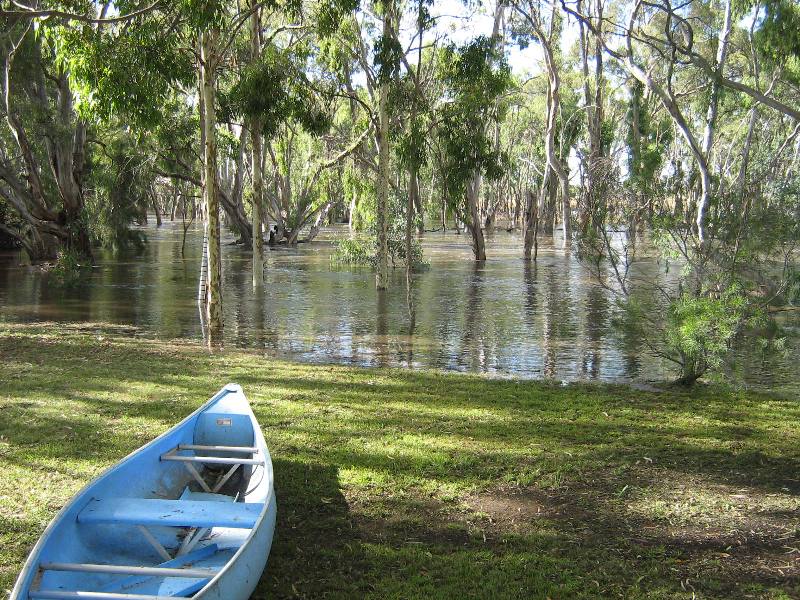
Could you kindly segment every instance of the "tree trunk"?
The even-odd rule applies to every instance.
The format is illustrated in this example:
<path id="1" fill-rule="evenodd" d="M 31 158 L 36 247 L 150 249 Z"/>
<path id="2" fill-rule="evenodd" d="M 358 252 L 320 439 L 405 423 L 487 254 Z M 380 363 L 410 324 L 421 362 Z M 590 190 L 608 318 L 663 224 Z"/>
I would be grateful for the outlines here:
<path id="1" fill-rule="evenodd" d="M 218 31 L 214 29 L 201 33 L 202 92 L 204 108 L 203 123 L 205 142 L 203 157 L 204 177 L 204 198 L 206 210 L 206 229 L 208 241 L 207 319 L 209 344 L 219 344 L 222 340 L 223 325 L 222 304 L 221 258 L 217 163 L 216 118 L 215 96 L 216 86 L 217 47 Z"/>
<path id="2" fill-rule="evenodd" d="M 716 78 L 712 78 L 710 97 L 701 149 L 707 166 L 711 164 L 711 155 L 718 111 L 720 84 Z M 705 243 L 707 214 L 710 197 L 710 181 L 707 168 L 703 169 L 701 165 L 701 178 L 702 190 L 697 204 L 696 223 L 698 239 L 701 245 Z M 731 0 L 726 0 L 723 25 L 719 36 L 715 67 L 715 71 L 722 73 L 727 56 L 728 42 L 731 29 Z"/>
<path id="3" fill-rule="evenodd" d="M 548 87 L 546 101 L 547 106 L 545 148 L 548 166 L 555 174 L 560 184 L 562 200 L 562 219 L 564 231 L 562 247 L 566 248 L 569 244 L 571 237 L 571 207 L 568 176 L 565 166 L 557 155 L 554 140 L 557 114 L 560 107 L 560 78 L 553 50 L 553 44 L 560 44 L 560 24 L 557 24 L 556 14 L 559 9 L 555 0 L 552 5 L 551 31 L 547 35 L 537 17 L 530 20 L 541 43 L 548 75 Z"/>
<path id="4" fill-rule="evenodd" d="M 415 208 L 418 202 L 419 190 L 419 182 L 417 172 L 415 168 L 409 169 L 409 187 L 407 200 L 406 215 L 405 246 L 406 265 L 407 271 L 410 275 L 412 268 L 411 254 L 412 250 L 412 234 L 414 219 L 414 214 Z"/>
<path id="5" fill-rule="evenodd" d="M 260 124 L 255 120 L 252 125 L 252 169 L 253 187 L 252 210 L 252 224 L 253 280 L 253 286 L 263 285 L 263 252 L 264 242 L 262 230 L 263 218 L 262 212 L 263 200 L 262 143 Z"/>
<path id="6" fill-rule="evenodd" d="M 536 261 L 538 253 L 538 204 L 537 199 L 531 190 L 526 190 L 526 197 L 525 215 L 524 224 L 524 258 L 528 260 L 532 259 Z"/>
<path id="7" fill-rule="evenodd" d="M 162 223 L 162 219 L 158 201 L 158 196 L 155 190 L 151 186 L 150 192 L 151 200 L 154 212 L 156 217 L 156 221 L 157 227 L 161 227 Z"/>
<path id="8" fill-rule="evenodd" d="M 419 177 L 417 174 L 417 184 L 416 193 L 414 197 L 414 215 L 416 216 L 417 230 L 418 235 L 424 234 L 424 220 L 425 214 L 422 206 L 422 202 L 419 183 Z"/>
<path id="9" fill-rule="evenodd" d="M 475 259 L 480 262 L 486 260 L 485 238 L 481 227 L 478 203 L 478 195 L 480 187 L 480 174 L 476 174 L 471 182 L 467 185 L 466 198 L 469 212 L 465 221 L 465 226 L 469 229 L 472 239 L 472 247 Z"/>
<path id="10" fill-rule="evenodd" d="M 379 96 L 379 130 L 378 134 L 379 156 L 379 173 L 377 191 L 377 253 L 376 288 L 382 290 L 388 288 L 388 249 L 387 230 L 389 183 L 389 131 L 388 98 L 389 88 L 388 75 L 384 75 L 384 80 L 380 83 Z M 383 23 L 383 39 L 388 41 L 392 33 L 392 20 L 393 8 L 390 2 L 384 6 Z"/>
<path id="11" fill-rule="evenodd" d="M 563 230 L 562 248 L 568 247 L 571 236 L 571 206 L 568 176 L 560 158 L 556 155 L 554 138 L 555 134 L 556 118 L 560 102 L 560 79 L 549 44 L 543 43 L 549 74 L 547 101 L 547 119 L 545 145 L 548 163 L 558 179 L 560 185 L 562 205 L 562 211 L 561 215 Z"/>
<path id="12" fill-rule="evenodd" d="M 335 203 L 332 198 L 332 194 L 329 194 L 329 199 L 321 208 L 318 213 L 314 223 L 309 230 L 308 235 L 304 238 L 303 242 L 310 242 L 314 240 L 318 234 L 325 220 L 329 215 L 331 210 Z"/>
<path id="13" fill-rule="evenodd" d="M 588 34 L 582 21 L 579 21 L 579 34 L 583 76 L 583 84 L 584 100 L 586 108 L 587 130 L 589 141 L 589 149 L 586 165 L 586 186 L 583 191 L 579 212 L 580 233 L 585 235 L 593 215 L 602 214 L 602 210 L 598 211 L 594 204 L 603 201 L 604 190 L 600 189 L 603 181 L 600 164 L 603 155 L 602 140 L 602 92 L 603 56 L 599 30 L 602 25 L 602 2 L 596 2 L 598 14 L 595 27 L 596 31 L 595 58 L 595 92 L 593 98 L 589 82 L 589 57 Z M 577 10 L 581 11 L 581 2 L 579 1 Z"/>
<path id="14" fill-rule="evenodd" d="M 225 186 L 219 185 L 219 200 L 226 217 L 226 222 L 230 229 L 239 236 L 241 243 L 247 246 L 252 245 L 252 226 L 246 215 L 243 200 L 244 177 L 248 129 L 242 127 L 239 136 L 239 151 L 233 166 L 232 178 L 230 161 L 226 161 L 224 175 Z"/>
<path id="15" fill-rule="evenodd" d="M 253 187 L 252 210 L 252 247 L 253 259 L 252 270 L 254 288 L 263 286 L 263 237 L 262 230 L 263 180 L 262 167 L 263 163 L 262 148 L 261 123 L 259 119 L 253 119 L 251 125 L 252 151 L 252 173 Z M 251 5 L 253 12 L 251 20 L 251 46 L 253 62 L 259 60 L 261 53 L 261 34 L 260 11 L 256 2 L 252 0 Z"/>

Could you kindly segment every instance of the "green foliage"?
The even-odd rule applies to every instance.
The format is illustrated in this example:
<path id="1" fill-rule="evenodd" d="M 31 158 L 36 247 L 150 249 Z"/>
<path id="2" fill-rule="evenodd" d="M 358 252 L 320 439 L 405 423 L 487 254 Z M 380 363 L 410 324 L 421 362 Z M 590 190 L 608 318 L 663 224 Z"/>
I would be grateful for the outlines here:
<path id="1" fill-rule="evenodd" d="M 148 205 L 152 174 L 149 168 L 149 160 L 125 137 L 114 140 L 108 145 L 105 153 L 94 158 L 92 169 L 92 175 L 95 188 L 94 193 L 87 198 L 86 212 L 90 215 L 90 232 L 95 243 L 115 252 L 142 249 L 145 241 L 144 234 L 129 227 L 146 211 Z"/>
<path id="2" fill-rule="evenodd" d="M 267 46 L 259 61 L 248 65 L 241 77 L 233 86 L 229 93 L 221 98 L 220 112 L 224 119 L 230 120 L 233 115 L 260 120 L 265 137 L 272 138 L 277 132 L 279 126 L 288 120 L 296 121 L 309 132 L 319 136 L 331 127 L 331 118 L 328 107 L 319 93 L 315 93 L 304 70 L 303 56 L 285 51 L 273 46 Z"/>
<path id="3" fill-rule="evenodd" d="M 336 242 L 331 257 L 331 262 L 335 264 L 376 267 L 377 263 L 377 238 L 374 234 L 364 238 L 343 239 Z M 394 267 L 406 264 L 405 239 L 405 233 L 399 225 L 399 221 L 395 220 L 396 224 L 389 228 L 387 234 L 388 254 L 390 265 Z M 426 268 L 429 264 L 424 257 L 422 247 L 418 240 L 413 238 L 411 248 L 411 263 L 414 270 Z"/>
<path id="4" fill-rule="evenodd" d="M 796 82 L 800 79 L 800 7 L 795 0 L 764 0 L 763 5 L 766 13 L 758 29 L 756 36 L 756 41 L 766 60 L 775 65 L 785 66 L 788 75 Z"/>
<path id="5" fill-rule="evenodd" d="M 336 243 L 331 259 L 332 263 L 342 264 L 361 265 L 375 267 L 377 263 L 377 237 L 376 222 L 374 216 L 374 192 L 372 196 L 371 212 L 365 220 L 366 237 L 340 240 Z M 405 225 L 405 204 L 404 199 L 394 195 L 390 199 L 387 234 L 388 257 L 391 266 L 406 265 Z M 412 268 L 419 269 L 427 267 L 429 263 L 424 258 L 422 246 L 417 238 L 412 236 L 411 245 L 411 259 Z M 359 206 L 364 211 L 363 201 Z"/>
<path id="6" fill-rule="evenodd" d="M 361 239 L 357 238 L 343 239 L 336 242 L 334 247 L 334 251 L 331 255 L 331 262 L 335 264 L 343 264 L 374 267 L 377 261 L 376 252 L 376 246 L 374 238 Z"/>
<path id="7" fill-rule="evenodd" d="M 398 39 L 393 34 L 387 37 L 383 35 L 376 41 L 374 55 L 374 63 L 377 68 L 379 83 L 383 84 L 388 83 L 396 79 L 399 72 L 404 49 Z"/>
<path id="8" fill-rule="evenodd" d="M 441 107 L 439 135 L 445 149 L 446 165 L 444 173 L 450 202 L 461 202 L 468 183 L 479 171 L 489 180 L 499 179 L 503 172 L 503 154 L 495 149 L 493 142 L 487 135 L 487 125 L 493 120 L 499 120 L 498 99 L 510 88 L 512 81 L 509 67 L 504 58 L 497 50 L 492 38 L 480 37 L 462 47 L 448 46 L 443 53 L 439 75 L 446 87 L 446 95 L 450 100 Z"/>
<path id="9" fill-rule="evenodd" d="M 390 90 L 389 102 L 394 114 L 404 116 L 394 122 L 390 134 L 392 141 L 392 146 L 399 160 L 401 166 L 419 171 L 428 161 L 428 139 L 430 135 L 430 119 L 431 111 L 422 93 L 418 93 L 417 87 L 410 75 L 406 74 Z"/>
<path id="10" fill-rule="evenodd" d="M 748 324 L 755 324 L 763 316 L 755 308 L 739 286 L 733 285 L 720 293 L 705 293 L 698 295 L 686 292 L 677 297 L 668 299 L 655 299 L 642 293 L 628 296 L 620 303 L 621 312 L 614 318 L 613 325 L 622 333 L 644 341 L 652 353 L 668 360 L 676 365 L 679 371 L 677 382 L 684 385 L 691 385 L 710 372 L 718 371 L 722 367 L 734 340 Z"/>
<path id="11" fill-rule="evenodd" d="M 740 286 L 734 284 L 719 293 L 706 293 L 699 295 L 685 293 L 671 302 L 667 315 L 666 326 L 666 349 L 673 355 L 680 357 L 682 374 L 681 382 L 691 384 L 709 370 L 719 368 L 728 352 L 734 339 L 748 322 L 754 322 L 753 307 Z"/>
<path id="12" fill-rule="evenodd" d="M 225 3 L 220 0 L 179 0 L 178 7 L 187 20 L 190 27 L 197 30 L 201 30 L 216 26 L 220 26 L 223 22 L 225 11 Z"/>
<path id="13" fill-rule="evenodd" d="M 352 165 L 348 165 L 344 170 L 342 182 L 344 201 L 349 205 L 355 205 L 353 215 L 351 215 L 353 226 L 356 231 L 365 231 L 374 226 L 376 202 L 375 185 L 374 179 L 367 176 Z"/>
<path id="14" fill-rule="evenodd" d="M 337 32 L 346 16 L 356 11 L 360 4 L 360 0 L 338 0 L 329 2 L 320 2 L 317 7 L 316 19 L 317 29 L 321 37 L 328 38 L 333 34 Z"/>
<path id="15" fill-rule="evenodd" d="M 181 38 L 174 34 L 165 36 L 163 23 L 157 19 L 146 19 L 132 27 L 96 30 L 90 28 L 66 29 L 61 34 L 62 52 L 78 95 L 78 108 L 85 117 L 91 115 L 107 121 L 116 116 L 143 127 L 151 127 L 159 123 L 163 116 L 162 107 L 177 86 L 191 86 L 194 82 L 194 71 L 190 54 L 181 50 Z"/>
<path id="16" fill-rule="evenodd" d="M 631 83 L 627 119 L 626 141 L 629 149 L 628 160 L 629 177 L 626 184 L 643 194 L 652 193 L 658 179 L 659 172 L 663 165 L 668 149 L 674 138 L 674 131 L 667 115 L 662 115 L 659 121 L 653 115 L 652 101 L 646 101 L 644 97 L 644 85 L 635 80 Z M 635 123 L 634 112 L 638 112 L 638 138 L 634 129 Z"/>
<path id="17" fill-rule="evenodd" d="M 74 288 L 86 283 L 86 277 L 91 269 L 91 262 L 87 260 L 74 250 L 65 248 L 58 252 L 57 258 L 50 271 L 51 280 L 56 286 L 66 288 Z"/>

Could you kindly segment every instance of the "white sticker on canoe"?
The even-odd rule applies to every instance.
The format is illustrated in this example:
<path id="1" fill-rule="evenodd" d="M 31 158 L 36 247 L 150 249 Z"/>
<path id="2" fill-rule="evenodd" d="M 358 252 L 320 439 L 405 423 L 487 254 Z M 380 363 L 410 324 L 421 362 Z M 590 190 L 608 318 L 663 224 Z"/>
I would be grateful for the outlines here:
<path id="1" fill-rule="evenodd" d="M 216 425 L 219 426 L 231 426 L 232 422 L 233 421 L 229 418 L 217 418 L 216 421 Z"/>

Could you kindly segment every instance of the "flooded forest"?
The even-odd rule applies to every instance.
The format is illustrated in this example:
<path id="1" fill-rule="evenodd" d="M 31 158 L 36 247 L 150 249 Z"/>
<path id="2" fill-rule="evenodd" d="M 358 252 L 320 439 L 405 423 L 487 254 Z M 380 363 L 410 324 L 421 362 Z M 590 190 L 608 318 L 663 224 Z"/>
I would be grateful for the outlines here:
<path id="1" fill-rule="evenodd" d="M 725 379 L 744 384 L 790 386 L 798 354 L 800 98 L 800 12 L 794 2 L 693 1 L 677 6 L 667 2 L 388 2 L 144 3 L 15 3 L 2 10 L 4 117 L 0 145 L 0 318 L 13 321 L 107 322 L 133 327 L 139 334 L 253 348 L 271 354 L 318 362 L 440 368 L 529 378 L 624 381 Z"/>

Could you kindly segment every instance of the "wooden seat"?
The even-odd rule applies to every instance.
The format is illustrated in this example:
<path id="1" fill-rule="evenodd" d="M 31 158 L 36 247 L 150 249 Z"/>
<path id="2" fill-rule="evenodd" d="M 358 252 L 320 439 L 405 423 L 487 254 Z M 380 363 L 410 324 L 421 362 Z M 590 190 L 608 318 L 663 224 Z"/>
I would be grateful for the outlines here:
<path id="1" fill-rule="evenodd" d="M 82 523 L 123 524 L 150 526 L 200 527 L 206 528 L 221 527 L 252 529 L 263 509 L 263 503 L 249 503 L 129 498 L 92 499 L 79 514 L 77 520 Z"/>

